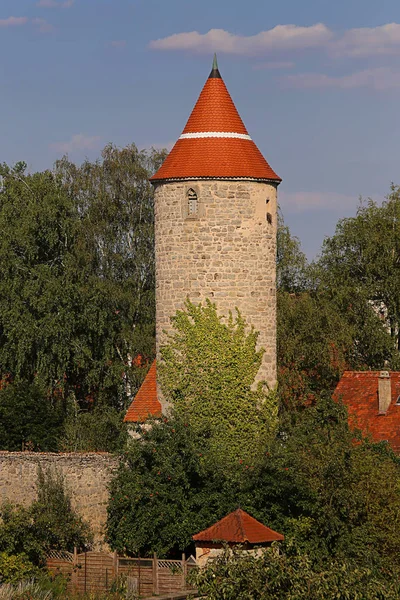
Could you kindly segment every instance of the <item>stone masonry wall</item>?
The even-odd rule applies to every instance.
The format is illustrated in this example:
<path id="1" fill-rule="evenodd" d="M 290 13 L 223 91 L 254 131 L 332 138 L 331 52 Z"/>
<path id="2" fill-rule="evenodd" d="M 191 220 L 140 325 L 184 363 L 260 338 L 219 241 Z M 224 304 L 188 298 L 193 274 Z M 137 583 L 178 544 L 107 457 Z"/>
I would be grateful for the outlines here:
<path id="1" fill-rule="evenodd" d="M 165 340 L 164 330 L 170 330 L 170 318 L 183 304 L 187 296 L 194 302 L 208 298 L 215 303 L 221 315 L 238 307 L 249 323 L 260 332 L 259 343 L 266 350 L 258 378 L 265 380 L 272 386 L 276 383 L 276 244 L 277 218 L 276 185 L 261 182 L 237 180 L 197 180 L 160 184 L 155 189 L 156 286 L 156 320 L 157 354 Z M 188 215 L 188 205 L 187 192 L 191 188 L 196 192 L 198 199 L 196 215 Z"/>
<path id="2" fill-rule="evenodd" d="M 73 506 L 77 511 L 90 525 L 94 531 L 96 548 L 100 549 L 103 544 L 103 537 L 107 514 L 106 509 L 109 496 L 107 486 L 118 465 L 118 459 L 107 453 L 67 453 L 63 454 L 26 452 L 9 452 L 1 451 L 0 456 L 0 504 L 7 500 L 17 504 L 28 505 L 36 498 L 36 486 L 38 466 L 45 470 L 49 468 L 55 469 L 63 474 L 66 485 L 71 494 Z"/>

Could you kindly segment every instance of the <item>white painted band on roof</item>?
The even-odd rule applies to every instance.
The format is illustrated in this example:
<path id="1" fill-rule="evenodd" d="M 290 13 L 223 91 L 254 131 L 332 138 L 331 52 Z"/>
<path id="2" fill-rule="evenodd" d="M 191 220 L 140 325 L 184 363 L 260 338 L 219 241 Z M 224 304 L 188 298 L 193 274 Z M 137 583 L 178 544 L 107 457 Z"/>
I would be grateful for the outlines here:
<path id="1" fill-rule="evenodd" d="M 195 133 L 185 133 L 181 135 L 179 139 L 187 139 L 208 138 L 235 138 L 240 139 L 251 140 L 250 135 L 233 132 L 197 132 Z"/>

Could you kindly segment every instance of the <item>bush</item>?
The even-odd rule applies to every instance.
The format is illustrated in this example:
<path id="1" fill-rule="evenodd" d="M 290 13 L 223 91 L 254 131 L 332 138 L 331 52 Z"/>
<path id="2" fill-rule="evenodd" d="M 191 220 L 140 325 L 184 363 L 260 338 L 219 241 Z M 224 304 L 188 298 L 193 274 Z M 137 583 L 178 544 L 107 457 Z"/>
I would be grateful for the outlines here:
<path id="1" fill-rule="evenodd" d="M 71 500 L 61 475 L 52 471 L 45 472 L 39 469 L 38 474 L 38 499 L 27 508 L 4 503 L 0 510 L 0 552 L 4 552 L 10 555 L 25 555 L 32 564 L 39 566 L 44 565 L 46 553 L 51 549 L 59 549 L 73 551 L 74 547 L 85 548 L 90 546 L 92 536 L 89 526 L 76 513 L 71 506 Z"/>
<path id="2" fill-rule="evenodd" d="M 15 584 L 23 580 L 31 579 L 37 576 L 40 572 L 38 568 L 32 564 L 32 563 L 25 554 L 10 555 L 5 552 L 0 552 L 0 584 L 8 583 Z"/>
<path id="3" fill-rule="evenodd" d="M 198 589 L 200 595 L 209 600 L 263 600 L 398 600 L 400 592 L 398 580 L 399 573 L 386 571 L 374 572 L 351 561 L 327 561 L 322 568 L 316 567 L 308 556 L 288 556 L 278 551 L 278 547 L 265 550 L 259 557 L 238 550 L 232 551 L 227 549 L 224 554 L 209 562 L 205 568 L 191 573 L 191 581 Z"/>
<path id="4" fill-rule="evenodd" d="M 123 422 L 124 412 L 111 407 L 103 406 L 96 406 L 92 412 L 78 412 L 78 414 L 70 415 L 66 418 L 64 425 L 64 434 L 60 442 L 60 447 L 62 451 L 71 452 L 97 452 L 101 451 L 112 452 L 120 451 L 125 447 L 128 435 L 126 424 Z"/>

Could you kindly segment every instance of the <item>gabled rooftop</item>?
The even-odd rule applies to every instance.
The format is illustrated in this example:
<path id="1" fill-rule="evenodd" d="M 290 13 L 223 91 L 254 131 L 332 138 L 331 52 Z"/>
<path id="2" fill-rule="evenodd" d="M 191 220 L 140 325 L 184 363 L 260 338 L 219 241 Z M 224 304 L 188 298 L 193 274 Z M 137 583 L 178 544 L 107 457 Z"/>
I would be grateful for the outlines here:
<path id="1" fill-rule="evenodd" d="M 400 452 L 400 405 L 396 403 L 400 395 L 400 372 L 389 371 L 390 385 L 390 399 L 387 409 L 384 413 L 379 411 L 379 401 L 378 390 L 381 371 L 345 371 L 334 392 L 334 398 L 341 398 L 348 409 L 350 425 L 359 429 L 365 434 L 370 434 L 374 442 L 387 441 L 395 452 Z"/>
<path id="2" fill-rule="evenodd" d="M 150 417 L 157 417 L 161 416 L 162 408 L 157 396 L 156 373 L 156 361 L 154 360 L 139 390 L 131 404 L 125 416 L 124 422 L 141 423 L 145 421 Z"/>
<path id="3" fill-rule="evenodd" d="M 229 543 L 242 543 L 259 544 L 283 540 L 284 536 L 267 527 L 241 509 L 237 509 L 207 529 L 193 536 L 193 540 L 197 542 L 199 541 L 208 542 L 223 541 Z"/>
<path id="4" fill-rule="evenodd" d="M 233 179 L 239 178 L 278 182 L 282 181 L 269 165 L 249 135 L 222 79 L 214 56 L 213 67 L 194 108 L 181 135 L 157 173 L 151 177 L 151 181 L 174 180 L 205 178 L 218 179 L 222 178 Z"/>

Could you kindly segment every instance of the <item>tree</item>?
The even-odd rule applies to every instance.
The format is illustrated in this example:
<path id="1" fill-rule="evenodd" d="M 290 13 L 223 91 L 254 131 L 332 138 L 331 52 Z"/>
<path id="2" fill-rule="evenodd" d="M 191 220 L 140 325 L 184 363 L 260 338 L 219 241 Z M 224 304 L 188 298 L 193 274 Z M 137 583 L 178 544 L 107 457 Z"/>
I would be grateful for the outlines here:
<path id="1" fill-rule="evenodd" d="M 353 359 L 354 339 L 352 330 L 345 318 L 340 314 L 335 304 L 326 293 L 314 292 L 291 294 L 284 292 L 278 293 L 278 320 L 277 351 L 279 394 L 282 406 L 292 410 L 307 404 L 323 391 L 333 390 L 345 369 L 355 364 Z"/>
<path id="2" fill-rule="evenodd" d="M 193 552 L 192 536 L 225 516 L 239 506 L 274 526 L 284 520 L 286 514 L 294 515 L 299 495 L 285 469 L 281 459 L 274 460 L 260 451 L 258 466 L 248 465 L 241 459 L 237 460 L 235 469 L 225 470 L 218 468 L 203 435 L 195 431 L 179 416 L 173 414 L 159 422 L 153 422 L 150 428 L 142 430 L 142 436 L 134 439 L 122 456 L 118 472 L 111 483 L 107 525 L 107 540 L 113 549 L 135 555 L 139 553 L 144 556 L 157 552 L 159 556 L 179 557 L 183 551 Z"/>
<path id="3" fill-rule="evenodd" d="M 13 170 L 3 164 L 0 170 L 2 184 L 0 191 L 0 364 L 2 376 L 8 375 L 31 382 L 37 373 L 52 390 L 63 377 L 72 347 L 79 340 L 74 336 L 76 319 L 71 317 L 71 283 L 65 275 L 65 264 L 70 262 L 71 250 L 77 234 L 77 213 L 72 200 L 65 194 L 60 182 L 49 172 L 25 175 L 25 165 L 19 163 Z M 71 340 L 68 348 L 64 342 Z"/>
<path id="4" fill-rule="evenodd" d="M 9 451 L 20 451 L 25 449 L 45 451 L 56 451 L 58 447 L 58 440 L 61 430 L 64 416 L 57 402 L 52 402 L 42 390 L 34 383 L 30 384 L 20 382 L 7 385 L 0 390 L 0 448 Z"/>
<path id="5" fill-rule="evenodd" d="M 214 469 L 206 452 L 202 438 L 193 434 L 191 428 L 180 418 L 171 417 L 160 423 L 153 423 L 149 430 L 143 430 L 142 437 L 133 441 L 124 455 L 117 475 L 111 483 L 107 525 L 107 542 L 115 549 L 133 554 L 151 555 L 155 550 L 159 556 L 178 556 L 191 545 L 193 534 L 202 529 L 205 522 L 211 524 L 215 513 L 222 516 L 227 504 L 224 494 L 224 478 Z"/>
<path id="6" fill-rule="evenodd" d="M 310 283 L 309 278 L 309 267 L 306 256 L 302 251 L 299 239 L 291 234 L 289 227 L 285 225 L 282 213 L 280 210 L 278 214 L 277 241 L 277 260 L 276 264 L 277 274 L 277 287 L 279 292 L 297 293 L 309 289 Z"/>
<path id="7" fill-rule="evenodd" d="M 101 160 L 78 167 L 65 158 L 58 162 L 54 172 L 27 174 L 25 165 L 21 162 L 13 168 L 3 165 L 0 170 L 0 379 L 25 383 L 27 389 L 33 381 L 48 397 L 49 414 L 57 402 L 64 413 L 77 414 L 81 411 L 91 411 L 97 403 L 122 410 L 140 385 L 144 374 L 142 364 L 154 356 L 154 318 L 153 193 L 148 178 L 158 167 L 165 154 L 154 150 L 139 152 L 134 145 L 120 150 L 110 145 L 104 149 Z"/>
<path id="8" fill-rule="evenodd" d="M 315 277 L 315 265 L 309 265 L 297 238 L 292 236 L 289 229 L 285 224 L 281 213 L 279 213 L 277 240 L 277 340 L 278 388 L 281 407 L 292 410 L 304 406 L 323 390 L 333 389 L 347 366 L 352 365 L 354 341 L 351 327 L 327 293 L 319 289 Z"/>
<path id="9" fill-rule="evenodd" d="M 373 290 L 377 274 L 372 270 L 382 266 L 372 265 L 376 244 L 374 229 L 381 231 L 382 227 L 390 228 L 386 217 L 382 219 L 385 225 L 379 224 L 381 210 L 386 213 L 390 210 L 384 205 L 382 209 L 370 203 L 367 207 L 360 207 L 356 219 L 344 219 L 339 222 L 335 236 L 325 240 L 322 257 L 309 266 L 296 238 L 292 237 L 281 216 L 278 231 L 277 270 L 278 292 L 277 300 L 278 308 L 278 365 L 279 395 L 282 407 L 292 409 L 301 408 L 324 390 L 333 390 L 345 369 L 381 368 L 388 359 L 393 369 L 399 362 L 399 356 L 393 345 L 384 321 L 379 313 L 385 306 Z M 396 202 L 398 192 L 394 190 L 389 202 Z M 387 254 L 382 248 L 378 253 Z M 392 285 L 387 277 L 386 284 Z M 364 257 L 360 263 L 359 257 Z"/>
<path id="10" fill-rule="evenodd" d="M 397 565 L 395 546 L 400 536 L 400 492 L 400 460 L 383 444 L 374 444 L 362 439 L 360 433 L 349 429 L 345 407 L 328 396 L 319 398 L 315 405 L 302 412 L 286 414 L 281 424 L 281 431 L 285 441 L 271 450 L 276 460 L 281 456 L 295 489 L 302 491 L 298 498 L 297 515 L 286 514 L 282 527 L 286 537 L 287 548 L 296 553 L 305 554 L 322 563 L 330 558 L 357 560 L 359 564 L 370 568 Z"/>
<path id="11" fill-rule="evenodd" d="M 397 546 L 400 535 L 400 462 L 385 445 L 370 443 L 348 427 L 346 409 L 328 397 L 320 397 L 314 405 L 300 412 L 282 413 L 277 437 L 259 453 L 255 466 L 238 459 L 235 469 L 219 469 L 204 437 L 177 415 L 162 422 L 155 423 L 128 447 L 111 487 L 107 526 L 108 541 L 113 548 L 135 554 L 150 555 L 155 551 L 162 556 L 175 556 L 184 550 L 191 551 L 191 539 L 194 534 L 210 526 L 239 506 L 263 523 L 285 535 L 284 549 L 288 556 L 308 556 L 316 569 L 322 569 L 328 561 L 354 561 L 367 569 L 395 568 L 397 564 Z"/>
<path id="12" fill-rule="evenodd" d="M 202 305 L 195 305 L 187 299 L 184 310 L 178 311 L 171 319 L 174 330 L 167 343 L 161 350 L 162 361 L 159 367 L 160 380 L 163 393 L 166 399 L 197 434 L 202 435 L 210 453 L 214 456 L 215 469 L 219 466 L 224 469 L 236 464 L 239 458 L 252 465 L 261 450 L 274 435 L 277 419 L 277 404 L 275 395 L 264 388 L 262 382 L 254 388 L 254 382 L 261 363 L 264 349 L 256 350 L 258 333 L 249 326 L 238 310 L 235 317 L 231 314 L 225 321 L 218 315 L 216 306 L 209 301 Z"/>
<path id="13" fill-rule="evenodd" d="M 372 200 L 360 204 L 355 217 L 339 220 L 334 236 L 325 240 L 319 265 L 321 287 L 331 294 L 340 310 L 354 326 L 357 343 L 355 347 L 361 361 L 370 367 L 381 368 L 387 359 L 394 369 L 399 363 L 400 285 L 400 188 L 392 185 L 391 192 L 384 203 L 380 206 Z"/>
<path id="14" fill-rule="evenodd" d="M 135 367 L 135 360 L 138 355 L 153 358 L 155 349 L 155 331 L 154 216 L 153 189 L 148 179 L 160 166 L 166 155 L 166 150 L 139 151 L 133 144 L 121 150 L 110 144 L 103 149 L 102 159 L 92 163 L 85 161 L 79 168 L 65 158 L 56 163 L 56 171 L 69 195 L 75 200 L 81 220 L 81 235 L 77 249 L 77 269 L 89 271 L 88 285 L 104 298 L 108 298 L 109 316 L 114 322 L 114 330 L 105 331 L 102 337 L 102 345 L 106 344 L 107 352 L 108 372 L 123 378 L 125 395 L 129 398 L 136 392 L 143 378 L 143 370 Z"/>

